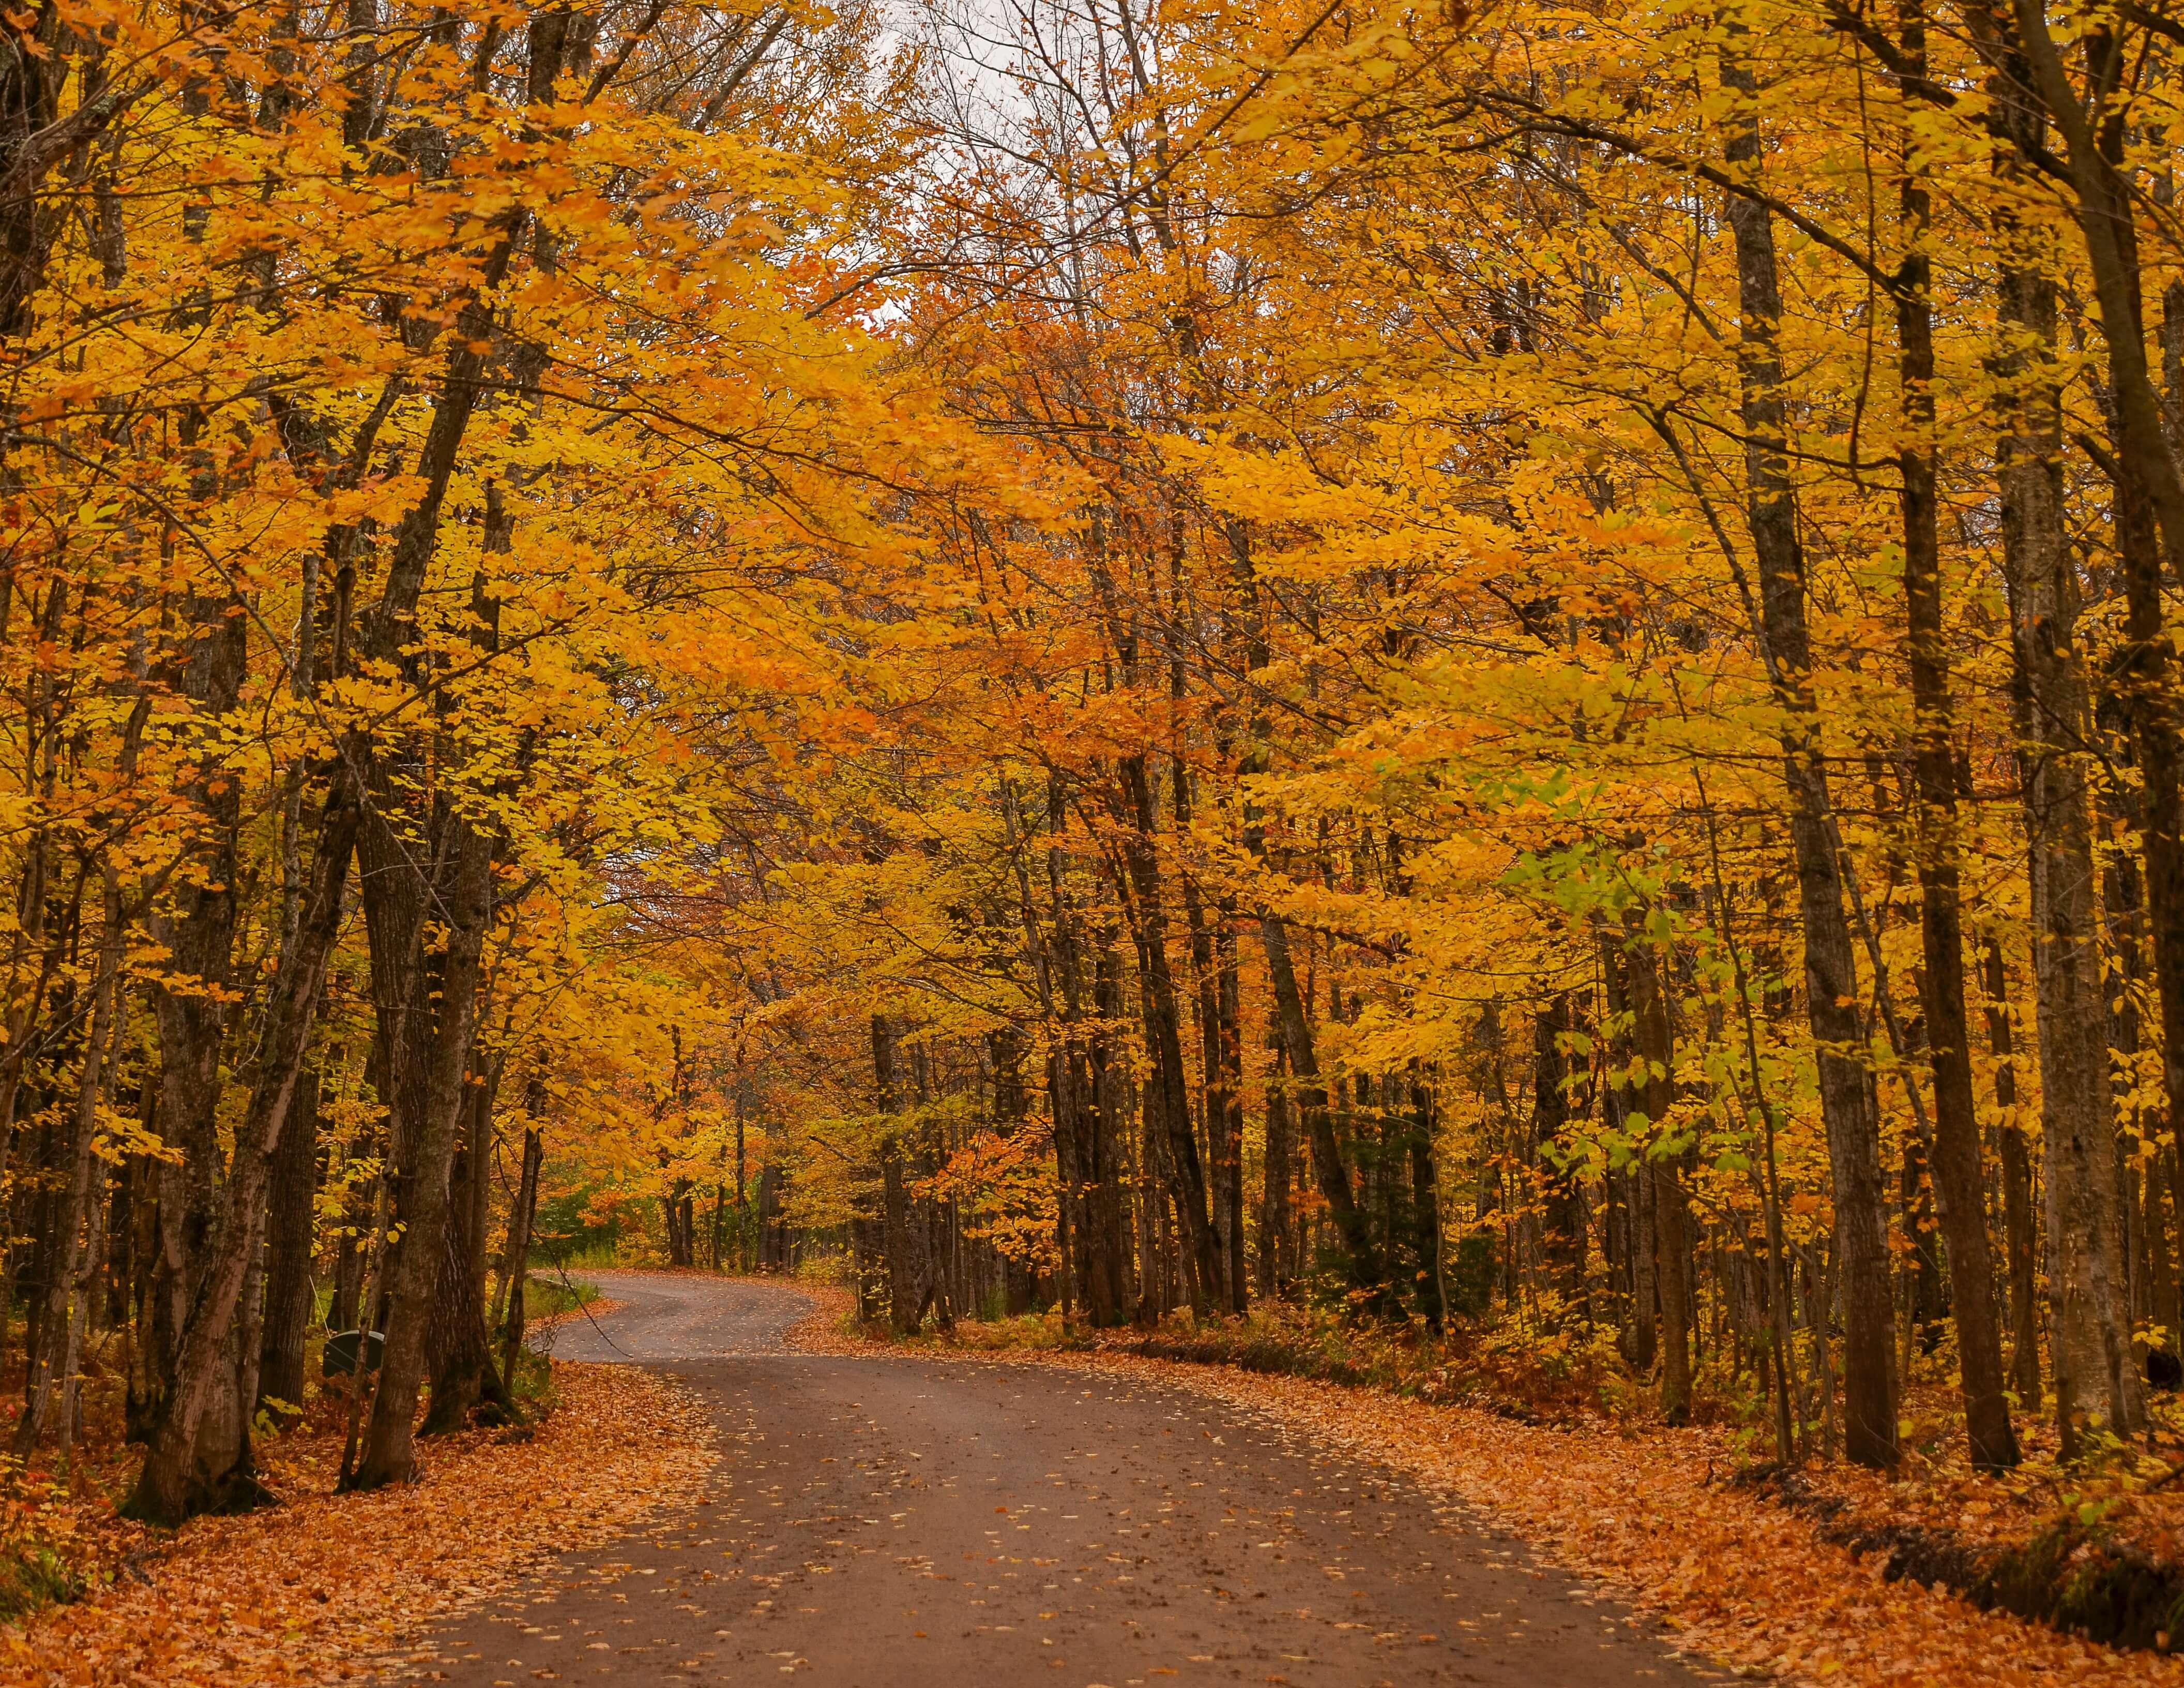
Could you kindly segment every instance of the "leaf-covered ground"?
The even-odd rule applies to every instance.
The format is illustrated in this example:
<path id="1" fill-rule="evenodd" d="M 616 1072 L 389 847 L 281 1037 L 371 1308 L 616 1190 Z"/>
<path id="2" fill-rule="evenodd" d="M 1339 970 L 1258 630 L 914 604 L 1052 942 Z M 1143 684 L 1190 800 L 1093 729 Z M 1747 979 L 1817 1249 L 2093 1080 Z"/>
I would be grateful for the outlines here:
<path id="1" fill-rule="evenodd" d="M 0 1683 L 9 1688 L 220 1688 L 315 1684 L 367 1674 L 397 1657 L 404 1639 L 430 1618 L 472 1604 L 508 1587 L 549 1554 L 610 1539 L 652 1509 L 694 1499 L 715 1456 L 709 1429 L 688 1396 L 671 1380 L 629 1367 L 555 1364 L 556 1408 L 532 1433 L 472 1432 L 426 1442 L 421 1481 L 359 1496 L 330 1494 L 343 1441 L 332 1426 L 280 1439 L 269 1450 L 268 1476 L 287 1504 L 239 1518 L 198 1519 L 169 1537 L 103 1516 L 69 1519 L 76 1547 L 114 1579 L 83 1602 L 48 1610 L 24 1629 L 0 1628 Z"/>
<path id="2" fill-rule="evenodd" d="M 434 1441 L 421 1484 L 364 1497 L 327 1495 L 341 1441 L 331 1425 L 274 1443 L 270 1473 L 290 1504 L 242 1518 L 199 1520 L 170 1538 L 105 1518 L 77 1518 L 78 1547 L 114 1580 L 87 1601 L 48 1612 L 24 1630 L 0 1630 L 0 1684 L 34 1685 L 298 1685 L 367 1675 L 402 1659 L 404 1641 L 427 1620 L 504 1591 L 552 1552 L 608 1540 L 649 1511 L 694 1498 L 715 1454 L 700 1417 L 677 1384 L 632 1367 L 554 1366 L 560 1407 L 527 1440 L 484 1432 Z M 1081 1367 L 1197 1390 L 1264 1415 L 1320 1446 L 1371 1459 L 1496 1514 L 1546 1552 L 1669 1624 L 1690 1654 L 1754 1677 L 1907 1688 L 2091 1681 L 2184 1684 L 2184 1664 L 2154 1654 L 2116 1652 L 2003 1614 L 1984 1614 L 1945 1591 L 1881 1579 L 1881 1555 L 1857 1556 L 1830 1536 L 1822 1508 L 1789 1507 L 1732 1482 L 1739 1461 L 1720 1431 L 1643 1429 L 1585 1418 L 1535 1426 L 1476 1407 L 1429 1404 L 1373 1390 L 1124 1353 L 965 1345 L 958 1353 Z M 1823 1484 L 1865 1515 L 1949 1524 L 1971 1537 L 2003 1527 L 1993 1485 L 1917 1485 L 1830 1472 Z M 846 1331 L 847 1296 L 806 1284 L 822 1306 L 790 1334 L 805 1351 L 871 1354 L 885 1347 Z M 2171 1503 L 2157 1496 L 2139 1501 L 2149 1524 Z"/>

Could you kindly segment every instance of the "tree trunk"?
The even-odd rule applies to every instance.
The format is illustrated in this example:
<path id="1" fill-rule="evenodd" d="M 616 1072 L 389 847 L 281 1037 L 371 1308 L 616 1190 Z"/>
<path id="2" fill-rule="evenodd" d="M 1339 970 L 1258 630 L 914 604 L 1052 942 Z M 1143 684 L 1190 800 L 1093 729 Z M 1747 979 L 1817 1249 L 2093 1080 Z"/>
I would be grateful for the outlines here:
<path id="1" fill-rule="evenodd" d="M 1435 1147 L 1435 1118 L 1431 1089 L 1414 1078 L 1408 1088 L 1411 1117 L 1407 1144 L 1412 1179 L 1412 1234 L 1419 1308 L 1429 1330 L 1437 1333 L 1443 1329 L 1445 1309 Z"/>
<path id="2" fill-rule="evenodd" d="M 1613 1228 L 1621 1246 L 1618 1262 L 1624 1275 L 1624 1317 L 1620 1344 L 1625 1358 L 1641 1375 L 1651 1372 L 1658 1357 L 1655 1253 L 1651 1173 L 1641 1160 L 1626 1170 L 1609 1173 L 1611 1189 L 1619 1189 L 1622 1199 L 1613 1206 L 1622 1222 Z M 1605 931 L 1599 940 L 1600 962 L 1610 1023 L 1615 1026 L 1607 1050 L 1607 1069 L 1611 1074 L 1630 1071 L 1634 1057 L 1633 1038 L 1619 1023 L 1632 1013 L 1624 955 Z M 1618 1139 L 1628 1140 L 1630 1108 L 1627 1085 L 1613 1082 L 1606 1086 L 1602 1100 L 1610 1128 Z"/>
<path id="3" fill-rule="evenodd" d="M 1931 1177 L 1947 1247 L 1966 1429 L 1974 1466 L 1988 1473 L 2008 1469 L 2020 1457 L 2004 1390 L 2000 1338 L 1993 1317 L 1992 1263 L 1964 990 L 1956 783 L 1952 741 L 1953 708 L 1946 649 L 1935 453 L 1935 358 L 1930 296 L 1930 200 L 1907 139 L 1902 208 L 1906 252 L 1895 290 L 1906 439 L 1899 454 L 1908 654 L 1913 696 L 1922 960 L 1919 986 L 1936 1105 Z M 1925 75 L 1925 0 L 1899 0 L 1905 81 Z M 1921 1289 L 1929 1263 L 1921 1254 Z"/>
<path id="4" fill-rule="evenodd" d="M 2141 786 L 2131 813 L 2139 834 L 2142 862 L 2143 923 L 2158 994 L 2166 1128 L 2175 1141 L 2184 1130 L 2184 799 L 2178 786 L 2184 755 L 2178 741 L 2176 654 L 2164 621 L 2160 591 L 2163 562 L 2150 502 L 2120 438 L 2114 476 L 2116 503 L 2115 538 L 2127 601 L 2124 644 L 2113 659 L 2109 685 L 2125 708 Z M 2180 1217 L 2184 1216 L 2184 1156 L 2165 1155 Z M 2170 1330 L 2170 1353 L 2184 1356 L 2184 1337 Z M 2171 1301 L 2176 1295 L 2173 1273 L 2162 1295 Z"/>
<path id="5" fill-rule="evenodd" d="M 300 1412 L 304 1401 L 306 1345 L 315 1307 L 312 1262 L 319 1152 L 318 1128 L 319 1074 L 313 1070 L 300 1076 L 288 1119 L 275 1151 L 270 1177 L 263 1329 L 255 1409 L 278 1415 Z"/>
<path id="6" fill-rule="evenodd" d="M 336 764 L 322 814 L 309 892 L 294 944 L 281 958 L 267 1003 L 248 1108 L 237 1132 L 225 1211 L 194 1296 L 179 1328 L 174 1379 L 142 1473 L 125 1509 L 134 1518 L 170 1524 L 219 1501 L 218 1486 L 226 1474 L 200 1469 L 194 1460 L 198 1432 L 218 1375 L 247 1273 L 260 1246 L 271 1165 L 305 1063 L 327 961 L 340 929 L 343 893 L 359 819 L 358 803 L 345 765 Z"/>
<path id="7" fill-rule="evenodd" d="M 1997 1061 L 1995 1100 L 2004 1117 L 1997 1130 L 2003 1178 L 2006 1270 L 2013 1346 L 2008 1373 L 2009 1387 L 2036 1411 L 2042 1398 L 2036 1269 L 2037 1245 L 2029 1148 L 2014 1114 L 2018 1101 L 2014 1061 L 2014 1034 L 2009 1016 L 2007 977 L 2000 949 L 1991 939 L 1985 948 L 1983 967 L 1990 1046 Z"/>
<path id="8" fill-rule="evenodd" d="M 1760 633 L 1772 682 L 1784 711 L 1783 746 L 1803 928 L 1808 1015 L 1814 1035 L 1834 1189 L 1834 1240 L 1844 1323 L 1846 1451 L 1857 1462 L 1892 1467 L 1898 1457 L 1893 1312 L 1880 1155 L 1878 1110 L 1869 1068 L 1859 1055 L 1868 1041 L 1857 1006 L 1861 998 L 1835 836 L 1835 822 L 1812 683 L 1813 659 L 1806 608 L 1806 566 L 1788 461 L 1786 386 L 1778 343 L 1782 308 L 1772 216 L 1763 203 L 1733 192 L 1726 207 L 1739 264 L 1741 414 L 1747 439 L 1747 517 L 1759 577 Z M 1762 159 L 1756 82 L 1748 65 L 1734 52 L 1724 57 L 1723 80 L 1736 101 L 1725 157 L 1730 167 L 1757 181 Z"/>
<path id="9" fill-rule="evenodd" d="M 1382 1266 L 1357 1202 L 1336 1136 L 1325 1090 L 1320 1081 L 1312 1035 L 1297 985 L 1285 924 L 1270 911 L 1261 915 L 1261 930 L 1290 1067 L 1297 1084 L 1295 1100 L 1301 1116 L 1304 1134 L 1310 1145 L 1316 1182 L 1344 1245 L 1351 1284 L 1370 1310 L 1384 1317 L 1391 1313 Z"/>
<path id="10" fill-rule="evenodd" d="M 1666 1131 L 1675 1095 L 1672 1028 L 1659 955 L 1642 931 L 1635 934 L 1628 953 L 1635 1055 L 1645 1068 L 1638 1095 L 1653 1138 L 1645 1153 L 1652 1201 L 1655 1283 L 1659 1308 L 1663 1372 L 1661 1408 L 1665 1423 L 1679 1426 L 1689 1421 L 1693 1380 L 1691 1301 L 1690 1290 L 1691 1246 L 1688 1201 L 1680 1177 L 1683 1154 L 1668 1149 Z"/>
<path id="11" fill-rule="evenodd" d="M 2137 1429 L 2144 1410 L 2126 1306 L 2096 879 L 2085 746 L 2090 726 L 2087 679 L 2075 635 L 2079 588 L 2063 525 L 2059 395 L 2045 357 L 2036 367 L 2018 356 L 2005 372 L 2019 382 L 2002 448 L 2003 538 L 2014 626 L 2014 657 L 2025 704 L 2026 741 L 2020 750 L 2032 896 L 2032 928 L 2041 1066 L 2052 1357 L 2062 1414 L 2094 1409 L 2119 1433 Z M 2053 345 L 2056 294 L 2047 279 L 2016 269 L 2005 273 L 2003 313 L 2042 347 Z"/>
<path id="12" fill-rule="evenodd" d="M 1583 1316 L 1585 1241 L 1580 1173 L 1574 1161 L 1563 1158 L 1571 1150 L 1560 1140 L 1570 1117 L 1566 1083 L 1570 1062 L 1558 1035 L 1574 1032 L 1574 1009 L 1569 993 L 1559 993 L 1535 1016 L 1533 1133 L 1540 1162 L 1544 1202 L 1544 1251 L 1551 1281 L 1562 1301 L 1566 1318 L 1574 1321 Z"/>
<path id="13" fill-rule="evenodd" d="M 1207 1059 L 1217 1064 L 1220 1081 L 1206 1089 L 1206 1117 L 1220 1191 L 1220 1230 L 1226 1250 L 1226 1275 L 1230 1295 L 1229 1311 L 1240 1315 L 1248 1310 L 1249 1291 L 1245 1227 L 1243 1141 L 1245 1125 L 1240 1022 L 1240 981 L 1234 899 L 1223 899 L 1213 939 L 1217 975 L 1214 995 L 1215 1030 L 1206 1051 Z"/>
<path id="14" fill-rule="evenodd" d="M 517 1379 L 516 1366 L 524 1340 L 526 1317 L 525 1287 L 543 1164 L 543 1134 L 533 1123 L 526 1127 L 519 1189 L 510 1218 L 505 1261 L 506 1309 L 502 1325 L 501 1374 L 504 1387 L 513 1391 Z M 527 1100 L 527 1111 L 534 1122 L 541 1110 L 537 1104 L 543 1089 L 534 1078 Z"/>
<path id="15" fill-rule="evenodd" d="M 916 1286 L 919 1275 L 910 1218 L 900 1134 L 890 1122 L 900 1106 L 894 1032 L 884 1016 L 874 1015 L 871 1023 L 876 1109 L 882 1117 L 883 1244 L 888 1273 L 890 1315 L 894 1328 L 899 1334 L 915 1334 L 922 1323 L 922 1305 Z"/>
<path id="16" fill-rule="evenodd" d="M 161 1245 L 154 1279 L 165 1305 L 153 1336 L 178 1341 L 221 1217 L 224 1165 L 218 1122 L 240 876 L 237 853 L 242 780 L 221 765 L 227 752 L 214 740 L 189 774 L 189 791 L 202 830 L 190 843 L 194 870 L 172 893 L 173 912 L 152 922 L 153 933 L 167 947 L 173 977 L 155 985 L 152 996 L 159 1032 L 161 1074 L 156 1131 L 180 1159 L 160 1163 L 159 1223 Z M 177 688 L 189 699 L 197 731 L 212 735 L 237 705 L 247 668 L 246 621 L 231 598 L 190 594 L 186 622 L 192 631 L 177 659 Z M 171 1378 L 178 1356 L 163 1351 L 148 1357 L 153 1377 Z"/>
<path id="17" fill-rule="evenodd" d="M 473 1076 L 463 1095 L 464 1131 L 450 1173 L 450 1201 L 426 1348 L 432 1384 L 429 1409 L 421 1433 L 430 1436 L 470 1426 L 476 1413 L 483 1423 L 501 1423 L 507 1416 L 507 1396 L 492 1357 L 479 1265 L 483 1255 L 482 1218 L 492 1135 L 492 1119 L 500 1067 L 494 1061 L 485 1073 Z"/>
<path id="18" fill-rule="evenodd" d="M 463 1117 L 485 930 L 492 911 L 492 841 L 459 815 L 446 818 L 445 873 L 437 877 L 435 914 L 444 925 L 444 952 L 411 971 L 415 987 L 403 1007 L 414 1026 L 405 1051 L 419 1070 L 415 1077 L 396 1078 L 397 1098 L 414 1099 L 401 1173 L 409 1199 L 398 1210 L 405 1230 L 390 1270 L 388 1328 L 363 1453 L 348 1487 L 364 1490 L 407 1479 L 415 1472 L 415 1418 L 425 1377 L 427 1334 L 446 1245 L 451 1165 Z M 391 884 L 366 875 L 367 909 L 373 896 L 398 897 L 413 906 L 394 911 L 404 921 L 421 911 L 425 887 L 416 869 L 410 867 Z"/>
<path id="19" fill-rule="evenodd" d="M 1193 1310 L 1202 1318 L 1210 1309 L 1225 1275 L 1223 1254 L 1211 1227 L 1205 1173 L 1192 1124 L 1188 1078 L 1182 1051 L 1179 1010 L 1167 955 L 1164 889 L 1154 840 L 1155 811 L 1144 757 L 1123 758 L 1118 773 L 1129 809 L 1123 850 L 1132 896 L 1133 931 L 1138 944 L 1142 1010 L 1152 1073 L 1145 1095 L 1148 1124 L 1160 1132 L 1173 1199 L 1189 1261 L 1188 1287 Z"/>
<path id="20" fill-rule="evenodd" d="M 1269 1064 L 1265 1094 L 1266 1117 L 1263 1162 L 1263 1189 L 1260 1223 L 1259 1284 L 1262 1298 L 1286 1297 L 1290 1286 L 1290 1265 L 1293 1252 L 1291 1195 L 1294 1128 L 1291 1121 L 1284 1042 L 1278 1018 L 1268 1028 Z"/>
<path id="21" fill-rule="evenodd" d="M 36 1339 L 26 1340 L 25 1405 L 14 1429 L 14 1450 L 18 1459 L 26 1457 L 47 1431 L 47 1419 L 58 1397 L 64 1407 L 73 1407 L 75 1365 L 80 1353 L 82 1297 L 88 1293 L 86 1263 L 97 1251 L 104 1165 L 93 1151 L 106 1074 L 104 1061 L 115 1013 L 125 933 L 118 877 L 110 860 L 103 866 L 103 918 L 89 1030 L 84 1034 L 75 1105 L 58 1169 L 65 1181 L 55 1198 L 56 1222 L 47 1233 L 47 1255 L 43 1298 Z M 64 1443 L 71 1439 L 74 1427 L 64 1410 L 59 1433 Z"/>

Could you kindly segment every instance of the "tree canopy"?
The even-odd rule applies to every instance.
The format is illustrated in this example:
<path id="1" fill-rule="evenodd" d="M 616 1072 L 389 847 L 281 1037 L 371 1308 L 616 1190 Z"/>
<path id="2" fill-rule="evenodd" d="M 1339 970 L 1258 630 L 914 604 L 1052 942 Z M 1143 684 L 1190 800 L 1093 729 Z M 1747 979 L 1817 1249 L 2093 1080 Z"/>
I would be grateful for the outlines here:
<path id="1" fill-rule="evenodd" d="M 148 1450 L 133 1507 L 159 1520 L 248 1497 L 261 1408 L 300 1401 L 309 1332 L 362 1327 L 387 1339 L 343 1484 L 406 1476 L 418 1435 L 513 1407 L 527 1259 L 607 1234 L 681 1266 L 833 1264 L 896 1330 L 1046 1305 L 1098 1327 L 1309 1301 L 1541 1378 L 1628 1385 L 1663 1418 L 1744 1414 L 1780 1456 L 1896 1463 L 1907 1435 L 1947 1438 L 1997 1472 L 2045 1425 L 2069 1457 L 2147 1424 L 2150 1389 L 2184 1377 L 2184 849 L 2174 632 L 2184 570 L 2184 263 L 2175 201 L 2181 25 L 2163 7 L 1850 0 L 1411 6 L 1084 3 L 231 5 L 50 0 L 0 17 L 0 1302 L 22 1312 L 19 1454 L 78 1436 L 87 1340 L 125 1333 L 121 1409 Z M 1918 1387 L 1947 1402 L 1946 1429 L 1915 1429 Z"/>

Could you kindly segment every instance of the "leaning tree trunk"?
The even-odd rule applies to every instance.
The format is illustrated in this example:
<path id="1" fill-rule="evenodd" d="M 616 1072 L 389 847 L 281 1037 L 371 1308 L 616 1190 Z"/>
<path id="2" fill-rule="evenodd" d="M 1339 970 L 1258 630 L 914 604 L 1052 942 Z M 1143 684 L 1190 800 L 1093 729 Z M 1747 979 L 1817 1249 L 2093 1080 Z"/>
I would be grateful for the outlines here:
<path id="1" fill-rule="evenodd" d="M 237 1132 L 221 1223 L 181 1329 L 173 1382 L 142 1473 L 125 1510 L 136 1518 L 170 1524 L 218 1501 L 226 1472 L 201 1468 L 196 1457 L 199 1429 L 212 1393 L 221 1380 L 221 1357 L 231 1351 L 231 1330 L 246 1277 L 260 1246 L 272 1164 L 305 1062 L 327 962 L 342 923 L 343 895 L 359 818 L 357 799 L 343 764 L 336 764 L 319 832 L 309 893 L 294 944 L 283 955 L 268 1000 L 248 1109 Z"/>

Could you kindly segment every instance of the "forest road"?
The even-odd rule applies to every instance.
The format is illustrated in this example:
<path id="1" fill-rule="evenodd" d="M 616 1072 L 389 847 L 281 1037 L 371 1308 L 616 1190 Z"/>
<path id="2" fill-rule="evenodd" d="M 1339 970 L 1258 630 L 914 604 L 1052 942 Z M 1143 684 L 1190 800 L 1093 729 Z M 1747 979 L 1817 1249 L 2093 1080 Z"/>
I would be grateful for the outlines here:
<path id="1" fill-rule="evenodd" d="M 838 1688 L 1159 1688 L 1196 1683 L 1290 1684 L 1300 1688 L 1457 1684 L 1552 1688 L 1695 1684 L 1707 1677 L 1672 1657 L 1653 1626 L 1532 1557 L 1523 1543 L 1383 1468 L 1312 1449 L 1275 1426 L 1199 1395 L 1058 1366 L 791 1353 L 783 1334 L 813 1305 L 788 1285 L 616 1272 L 591 1274 L 621 1306 L 593 1323 L 579 1317 L 554 1333 L 558 1356 L 654 1365 L 686 1383 L 711 1412 L 723 1451 L 703 1498 L 604 1549 L 565 1556 L 513 1598 L 432 1629 L 395 1674 L 476 1688 L 798 1680 Z"/>

